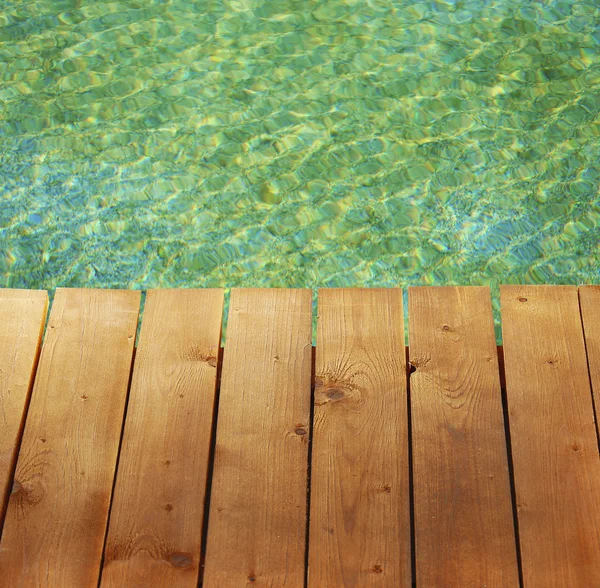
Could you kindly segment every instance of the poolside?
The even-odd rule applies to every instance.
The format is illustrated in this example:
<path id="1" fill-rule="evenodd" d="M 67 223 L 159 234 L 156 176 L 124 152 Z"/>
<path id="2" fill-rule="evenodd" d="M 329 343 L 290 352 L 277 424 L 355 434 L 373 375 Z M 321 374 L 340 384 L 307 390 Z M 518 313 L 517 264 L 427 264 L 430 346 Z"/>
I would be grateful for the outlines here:
<path id="1" fill-rule="evenodd" d="M 582 586 L 600 585 L 598 434 L 600 331 L 595 316 L 600 278 L 600 9 L 596 1 L 554 0 L 0 0 L 0 386 L 0 478 L 2 493 L 0 584 L 30 586 L 133 586 L 368 586 Z M 171 457 L 159 440 L 173 441 Z"/>

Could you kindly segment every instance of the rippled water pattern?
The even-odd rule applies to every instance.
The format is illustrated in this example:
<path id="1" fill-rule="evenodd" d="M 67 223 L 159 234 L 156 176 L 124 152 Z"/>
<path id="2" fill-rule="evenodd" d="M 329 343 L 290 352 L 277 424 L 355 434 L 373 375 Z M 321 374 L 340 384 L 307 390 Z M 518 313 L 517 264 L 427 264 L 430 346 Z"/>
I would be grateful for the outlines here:
<path id="1" fill-rule="evenodd" d="M 174 286 L 383 286 L 417 284 L 580 283 L 599 282 L 600 158 L 600 10 L 597 2 L 482 0 L 423 2 L 388 0 L 174 0 L 102 1 L 70 0 L 0 1 L 0 285 L 18 287 L 93 286 L 143 288 Z"/>

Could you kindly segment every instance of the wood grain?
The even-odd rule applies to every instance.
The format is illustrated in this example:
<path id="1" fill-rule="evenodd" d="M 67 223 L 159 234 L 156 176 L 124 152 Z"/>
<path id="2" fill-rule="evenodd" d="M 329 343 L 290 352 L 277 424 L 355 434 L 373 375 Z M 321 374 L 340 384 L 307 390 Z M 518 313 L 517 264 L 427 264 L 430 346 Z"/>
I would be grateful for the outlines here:
<path id="1" fill-rule="evenodd" d="M 497 353 L 489 288 L 482 287 L 420 287 L 409 289 L 409 336 L 410 361 L 415 370 L 410 378 L 417 585 L 453 587 L 502 587 L 519 585 L 516 548 Z"/>
<path id="2" fill-rule="evenodd" d="M 286 289 L 233 289 L 231 297 L 220 394 L 204 581 L 210 588 L 228 586 L 302 587 L 304 583 L 308 444 L 311 386 L 311 291 Z"/>
<path id="3" fill-rule="evenodd" d="M 309 586 L 314 588 L 346 586 L 387 586 L 397 588 L 411 585 L 411 568 L 407 396 L 402 294 L 401 289 L 320 289 L 318 303 L 319 308 L 316 359 L 315 399 L 312 454 L 309 559 Z"/>
<path id="4" fill-rule="evenodd" d="M 139 292 L 127 291 L 58 289 L 55 295 L 28 413 L 0 548 L 0 565 L 3 586 L 75 587 L 80 588 L 97 586 L 103 545 L 128 385 L 140 300 Z"/>
<path id="5" fill-rule="evenodd" d="M 526 587 L 581 587 L 600 586 L 600 464 L 577 291 L 575 286 L 503 286 L 501 290 L 501 300 L 507 393 L 524 581 Z"/>
<path id="6" fill-rule="evenodd" d="M 45 291 L 29 290 L 0 289 L 0 493 L 0 532 L 4 517 L 15 464 L 38 360 L 48 305 L 48 296 Z"/>
<path id="7" fill-rule="evenodd" d="M 204 505 L 216 385 L 217 365 L 223 306 L 223 290 L 215 289 L 157 290 L 148 292 L 132 382 L 109 526 L 101 586 L 146 587 L 150 586 L 197 587 Z"/>
<path id="8" fill-rule="evenodd" d="M 580 308 L 584 331 L 589 370 L 594 401 L 597 427 L 600 422 L 600 286 L 579 286 L 579 294 Z"/>

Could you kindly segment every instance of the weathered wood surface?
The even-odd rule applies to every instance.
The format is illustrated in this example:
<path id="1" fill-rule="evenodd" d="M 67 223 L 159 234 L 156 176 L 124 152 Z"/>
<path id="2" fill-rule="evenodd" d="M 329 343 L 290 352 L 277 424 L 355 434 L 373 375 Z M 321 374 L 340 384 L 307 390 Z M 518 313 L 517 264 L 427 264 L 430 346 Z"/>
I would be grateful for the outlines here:
<path id="1" fill-rule="evenodd" d="M 501 300 L 507 394 L 524 583 L 528 587 L 577 587 L 600 586 L 600 463 L 577 289 L 573 286 L 503 286 L 501 290 Z"/>
<path id="2" fill-rule="evenodd" d="M 329 586 L 411 586 L 411 568 L 407 393 L 402 296 L 401 289 L 321 289 L 319 295 L 311 482 L 311 502 L 309 556 L 309 586 L 317 588 Z"/>
<path id="3" fill-rule="evenodd" d="M 505 286 L 501 289 L 504 347 L 496 348 L 487 288 L 414 288 L 409 297 L 410 376 L 406 370 L 402 301 L 400 289 L 321 289 L 316 354 L 311 346 L 311 290 L 232 290 L 224 363 L 219 346 L 223 293 L 219 290 L 162 290 L 149 292 L 131 386 L 128 394 L 139 306 L 139 292 L 58 289 L 39 355 L 47 299 L 45 292 L 0 291 L 0 481 L 7 512 L 0 544 L 0 587 L 140 586 L 206 587 L 253 586 L 390 586 L 518 586 L 522 575 L 524 587 L 600 587 L 600 458 L 595 417 L 600 409 L 600 287 Z M 415 517 L 410 521 L 410 483 Z M 500 388 L 507 387 L 504 407 Z"/>
<path id="4" fill-rule="evenodd" d="M 121 587 L 148 586 L 195 587 L 198 581 L 204 504 L 217 376 L 217 360 L 221 335 L 221 322 L 223 307 L 223 291 L 215 289 L 151 290 L 147 296 L 131 388 L 105 553 L 102 586 Z"/>
<path id="5" fill-rule="evenodd" d="M 127 291 L 59 289 L 55 295 L 28 413 L 0 546 L 0 571 L 3 587 L 97 587 L 132 358 L 140 300 L 139 292 Z"/>
<path id="6" fill-rule="evenodd" d="M 311 391 L 311 290 L 265 289 L 233 289 L 231 297 L 219 403 L 204 582 L 209 587 L 246 585 L 300 587 L 304 586 L 306 533 L 308 443 Z"/>
<path id="7" fill-rule="evenodd" d="M 1 529 L 9 493 L 12 485 L 12 478 L 32 387 L 40 351 L 43 331 L 48 305 L 48 296 L 45 291 L 27 290 L 1 289 L 0 294 L 0 524 Z"/>
<path id="8" fill-rule="evenodd" d="M 469 586 L 518 586 L 519 578 L 500 383 L 490 292 L 486 287 L 420 287 L 409 289 L 410 361 L 414 370 L 410 378 L 417 585 L 424 586 L 464 587 Z"/>
<path id="9" fill-rule="evenodd" d="M 584 331 L 590 377 L 594 401 L 597 427 L 600 422 L 600 286 L 581 286 L 579 290 L 580 307 Z"/>

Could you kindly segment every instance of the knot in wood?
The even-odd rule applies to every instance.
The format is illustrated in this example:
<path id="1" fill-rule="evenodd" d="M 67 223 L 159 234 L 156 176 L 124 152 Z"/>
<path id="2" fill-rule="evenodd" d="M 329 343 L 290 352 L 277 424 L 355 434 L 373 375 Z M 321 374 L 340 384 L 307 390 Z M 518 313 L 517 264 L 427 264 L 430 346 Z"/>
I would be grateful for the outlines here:
<path id="1" fill-rule="evenodd" d="M 174 567 L 183 568 L 191 566 L 192 562 L 192 558 L 190 554 L 177 552 L 169 555 L 168 558 L 169 563 Z"/>
<path id="2" fill-rule="evenodd" d="M 346 391 L 341 388 L 329 388 L 325 393 L 328 398 L 332 401 L 338 401 L 343 399 L 346 395 Z"/>

